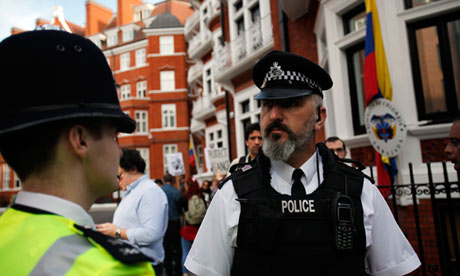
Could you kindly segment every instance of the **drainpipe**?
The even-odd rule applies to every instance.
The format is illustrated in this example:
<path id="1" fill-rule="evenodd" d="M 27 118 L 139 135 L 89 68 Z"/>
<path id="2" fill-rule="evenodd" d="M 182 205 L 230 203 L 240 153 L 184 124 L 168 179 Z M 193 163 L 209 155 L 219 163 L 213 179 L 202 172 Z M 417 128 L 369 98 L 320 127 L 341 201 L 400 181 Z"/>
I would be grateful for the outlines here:
<path id="1" fill-rule="evenodd" d="M 282 0 L 278 0 L 278 8 L 279 20 L 280 34 L 281 46 L 281 50 L 288 52 L 290 52 L 289 38 L 288 27 L 288 19 L 286 15 L 283 11 L 281 7 L 281 1 L 284 1 Z"/>
<path id="2" fill-rule="evenodd" d="M 232 157 L 231 152 L 232 154 L 231 137 L 230 119 L 229 106 L 229 93 L 227 90 L 223 90 L 225 91 L 225 99 L 226 111 L 227 129 L 228 148 L 228 152 L 230 160 L 229 160 L 231 163 Z"/>
<path id="3" fill-rule="evenodd" d="M 221 45 L 224 46 L 225 42 L 225 33 L 224 22 L 225 24 L 224 15 L 224 5 L 223 0 L 221 0 L 220 3 L 220 18 L 221 30 L 222 36 L 221 41 Z"/>

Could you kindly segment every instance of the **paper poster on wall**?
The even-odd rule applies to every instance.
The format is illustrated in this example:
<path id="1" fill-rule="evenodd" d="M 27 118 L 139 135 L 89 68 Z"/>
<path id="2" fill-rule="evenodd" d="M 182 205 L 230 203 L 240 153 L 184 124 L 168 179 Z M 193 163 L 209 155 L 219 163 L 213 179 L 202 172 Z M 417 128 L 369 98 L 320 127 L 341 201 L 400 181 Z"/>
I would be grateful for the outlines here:
<path id="1" fill-rule="evenodd" d="M 172 176 L 181 175 L 185 175 L 185 172 L 183 158 L 182 153 L 179 152 L 177 153 L 168 154 L 166 155 L 168 167 L 168 171 Z"/>

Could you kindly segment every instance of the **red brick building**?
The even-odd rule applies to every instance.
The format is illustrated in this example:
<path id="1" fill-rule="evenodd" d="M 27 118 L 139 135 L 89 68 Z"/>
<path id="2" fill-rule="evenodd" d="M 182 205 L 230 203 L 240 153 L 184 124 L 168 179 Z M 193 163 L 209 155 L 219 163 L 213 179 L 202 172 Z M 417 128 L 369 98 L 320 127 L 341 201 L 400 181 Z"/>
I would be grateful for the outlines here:
<path id="1" fill-rule="evenodd" d="M 36 25 L 50 24 L 60 26 L 66 31 L 86 36 L 102 49 L 113 72 L 118 88 L 119 98 L 122 110 L 136 120 L 137 128 L 133 134 L 120 134 L 119 140 L 120 146 L 139 149 L 147 164 L 147 172 L 151 178 L 161 178 L 167 172 L 166 154 L 178 152 L 182 152 L 187 176 L 190 175 L 190 168 L 187 163 L 188 157 L 190 115 L 187 82 L 187 49 L 184 34 L 184 23 L 193 12 L 188 2 L 176 0 L 165 1 L 157 4 L 145 3 L 140 0 L 117 0 L 117 13 L 95 1 L 89 0 L 86 3 L 86 27 L 82 27 L 65 20 L 62 6 L 54 7 L 54 18 L 49 21 L 37 18 Z M 9 203 L 12 196 L 20 190 L 21 185 L 18 178 L 2 159 L 0 159 L 0 207 Z M 13 27 L 12 34 L 24 31 Z"/>

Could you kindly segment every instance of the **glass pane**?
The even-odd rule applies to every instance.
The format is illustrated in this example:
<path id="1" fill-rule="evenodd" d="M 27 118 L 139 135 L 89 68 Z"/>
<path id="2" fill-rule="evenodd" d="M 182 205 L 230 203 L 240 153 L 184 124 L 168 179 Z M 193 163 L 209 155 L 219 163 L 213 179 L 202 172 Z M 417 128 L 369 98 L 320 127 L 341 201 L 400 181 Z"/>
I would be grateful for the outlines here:
<path id="1" fill-rule="evenodd" d="M 447 111 L 444 87 L 444 79 L 440 61 L 439 44 L 438 34 L 435 26 L 431 27 L 424 28 L 416 31 L 416 37 L 420 67 L 421 78 L 425 103 L 425 110 L 427 114 Z"/>
<path id="2" fill-rule="evenodd" d="M 415 7 L 422 6 L 430 3 L 440 1 L 438 0 L 412 0 L 412 6 Z"/>
<path id="3" fill-rule="evenodd" d="M 254 24 L 256 22 L 259 21 L 260 17 L 260 10 L 258 5 L 257 5 L 251 9 L 251 19 Z"/>
<path id="4" fill-rule="evenodd" d="M 454 85 L 457 97 L 458 105 L 459 110 L 460 108 L 460 80 L 458 76 L 460 76 L 460 20 L 455 20 L 457 21 L 448 22 L 448 33 L 449 39 L 452 58 L 452 62 L 454 79 Z"/>
<path id="5" fill-rule="evenodd" d="M 247 100 L 241 103 L 241 112 L 244 113 L 249 112 L 249 100 Z"/>
<path id="6" fill-rule="evenodd" d="M 364 101 L 365 97 L 364 86 L 364 73 L 363 75 L 364 67 L 364 53 L 365 55 L 364 49 L 358 51 L 353 54 L 353 68 L 355 79 L 357 99 L 358 104 L 359 120 L 360 125 L 364 125 L 365 124 L 364 119 Z"/>
<path id="7" fill-rule="evenodd" d="M 361 29 L 365 28 L 366 24 L 366 14 L 365 10 L 350 18 L 348 22 L 349 30 L 350 33 Z"/>

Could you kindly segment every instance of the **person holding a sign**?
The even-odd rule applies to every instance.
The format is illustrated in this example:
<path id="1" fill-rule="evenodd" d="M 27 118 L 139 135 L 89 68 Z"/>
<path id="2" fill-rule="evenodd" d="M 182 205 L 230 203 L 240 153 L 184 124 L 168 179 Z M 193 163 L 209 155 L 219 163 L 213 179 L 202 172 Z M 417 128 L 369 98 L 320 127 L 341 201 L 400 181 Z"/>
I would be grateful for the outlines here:
<path id="1" fill-rule="evenodd" d="M 323 143 L 315 144 L 315 133 L 323 127 L 327 114 L 322 102 L 323 91 L 331 88 L 332 82 L 329 76 L 321 67 L 301 56 L 281 51 L 273 51 L 261 59 L 253 69 L 253 79 L 256 86 L 262 90 L 254 97 L 261 102 L 260 124 L 264 140 L 263 149 L 253 162 L 234 173 L 223 182 L 210 205 L 184 266 L 194 273 L 200 275 L 399 275 L 404 275 L 416 269 L 420 264 L 418 257 L 395 221 L 387 204 L 376 187 L 359 171 L 340 162 Z"/>
<path id="2" fill-rule="evenodd" d="M 106 223 L 97 225 L 97 230 L 106 235 L 126 240 L 140 248 L 143 253 L 153 259 L 152 264 L 156 272 L 161 274 L 163 267 L 164 255 L 163 240 L 168 224 L 168 203 L 166 195 L 161 188 L 146 175 L 144 173 L 146 165 L 138 150 L 131 149 L 124 149 L 119 165 L 118 174 L 119 185 L 122 190 L 126 190 L 126 193 L 115 211 L 114 216 L 113 223 Z"/>

